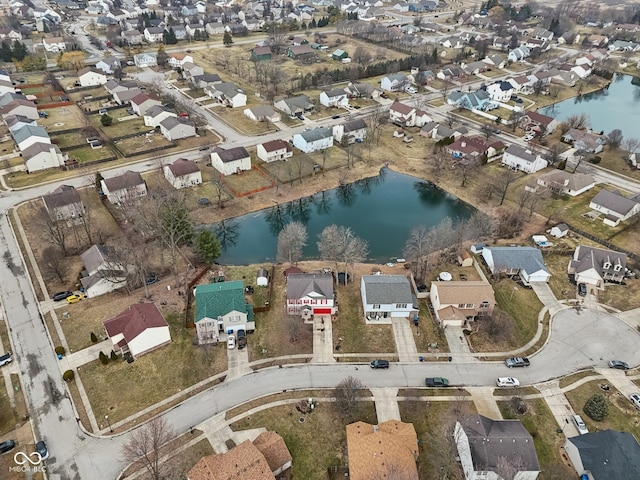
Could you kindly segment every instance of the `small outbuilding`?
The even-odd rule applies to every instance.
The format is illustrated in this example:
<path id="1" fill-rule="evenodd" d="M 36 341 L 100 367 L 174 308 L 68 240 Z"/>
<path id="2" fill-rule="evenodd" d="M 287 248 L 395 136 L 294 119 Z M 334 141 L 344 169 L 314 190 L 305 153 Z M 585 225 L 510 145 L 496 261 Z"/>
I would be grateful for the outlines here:
<path id="1" fill-rule="evenodd" d="M 549 234 L 555 238 L 559 238 L 563 237 L 567 235 L 569 231 L 569 229 L 568 225 L 564 223 L 560 223 L 549 230 Z"/>
<path id="2" fill-rule="evenodd" d="M 469 252 L 465 251 L 460 254 L 459 254 L 457 258 L 458 264 L 462 267 L 469 267 L 473 266 L 473 258 Z"/>
<path id="3" fill-rule="evenodd" d="M 269 271 L 263 268 L 260 268 L 257 273 L 256 285 L 265 287 L 268 286 L 269 280 Z"/>

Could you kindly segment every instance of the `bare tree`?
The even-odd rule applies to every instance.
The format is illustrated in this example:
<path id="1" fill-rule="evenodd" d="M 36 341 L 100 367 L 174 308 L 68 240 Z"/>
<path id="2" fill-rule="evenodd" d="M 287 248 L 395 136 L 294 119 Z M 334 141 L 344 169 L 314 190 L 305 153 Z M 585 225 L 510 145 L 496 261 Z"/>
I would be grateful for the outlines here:
<path id="1" fill-rule="evenodd" d="M 501 172 L 498 177 L 492 184 L 492 188 L 500 197 L 500 201 L 499 205 L 502 206 L 504 202 L 506 195 L 511 184 L 519 178 L 519 174 L 514 170 L 507 168 Z"/>
<path id="2" fill-rule="evenodd" d="M 493 469 L 487 467 L 487 470 L 492 470 L 504 480 L 515 480 L 518 473 L 525 470 L 525 464 L 522 458 L 519 456 L 508 457 L 504 456 L 499 456 L 496 460 L 496 464 Z"/>
<path id="3" fill-rule="evenodd" d="M 546 159 L 550 166 L 554 166 L 560 163 L 562 160 L 561 152 L 563 148 L 560 143 L 554 143 L 550 148 L 544 157 Z"/>
<path id="4" fill-rule="evenodd" d="M 411 262 L 415 276 L 418 281 L 422 282 L 427 269 L 428 255 L 430 253 L 429 246 L 430 237 L 427 227 L 423 225 L 413 228 L 403 250 L 404 256 Z"/>
<path id="5" fill-rule="evenodd" d="M 302 256 L 302 249 L 307 243 L 308 234 L 305 225 L 300 222 L 290 222 L 280 232 L 278 236 L 277 253 L 278 262 L 287 261 L 291 264 L 296 264 Z"/>
<path id="6" fill-rule="evenodd" d="M 363 394 L 364 386 L 361 381 L 351 376 L 349 376 L 337 384 L 334 390 L 334 396 L 336 400 L 336 404 L 342 417 L 345 419 L 352 420 L 357 416 L 362 406 L 360 400 Z"/>
<path id="7" fill-rule="evenodd" d="M 164 417 L 156 417 L 145 424 L 139 427 L 129 434 L 129 439 L 122 445 L 121 454 L 124 461 L 128 463 L 140 462 L 152 478 L 154 480 L 160 480 L 163 478 L 164 466 L 161 461 L 160 457 L 161 453 L 160 450 L 163 445 L 175 437 L 175 432 Z"/>
<path id="8" fill-rule="evenodd" d="M 52 246 L 48 246 L 43 250 L 41 263 L 44 273 L 48 275 L 51 278 L 56 278 L 60 283 L 64 282 L 66 273 L 68 272 L 69 265 L 62 250 L 59 248 Z"/>
<path id="9" fill-rule="evenodd" d="M 371 151 L 374 144 L 378 146 L 383 127 L 387 119 L 386 113 L 381 106 L 377 106 L 366 118 L 367 132 L 365 139 L 368 149 L 368 158 L 371 159 Z"/>
<path id="10" fill-rule="evenodd" d="M 457 163 L 456 168 L 458 172 L 461 183 L 460 187 L 465 188 L 470 179 L 474 178 L 474 174 L 478 168 L 478 164 L 476 160 L 472 159 L 468 160 L 465 159 Z"/>
<path id="11" fill-rule="evenodd" d="M 494 232 L 495 226 L 493 219 L 481 211 L 475 211 L 464 224 L 465 230 L 465 238 L 475 241 L 479 241 L 492 236 Z"/>
<path id="12" fill-rule="evenodd" d="M 68 256 L 68 251 L 66 242 L 69 233 L 69 229 L 65 221 L 59 220 L 56 218 L 43 207 L 35 207 L 34 204 L 35 216 L 35 221 L 38 226 L 42 236 L 46 243 L 50 243 L 56 246 L 62 251 L 63 255 Z"/>
<path id="13" fill-rule="evenodd" d="M 606 135 L 606 139 L 609 146 L 611 150 L 619 148 L 622 143 L 623 139 L 622 131 L 619 129 L 614 129 Z"/>
<path id="14" fill-rule="evenodd" d="M 622 148 L 626 151 L 626 158 L 629 162 L 631 159 L 633 154 L 637 152 L 640 146 L 640 140 L 636 138 L 631 137 L 624 140 Z"/>
<path id="15" fill-rule="evenodd" d="M 437 455 L 432 455 L 429 460 L 433 467 L 433 471 L 439 473 L 437 480 L 463 480 L 464 476 L 459 463 L 451 460 L 458 456 L 456 441 L 456 420 L 446 422 L 438 429 L 430 433 L 426 439 L 420 439 L 429 445 L 429 451 L 439 452 Z"/>
<path id="16" fill-rule="evenodd" d="M 572 173 L 575 173 L 578 169 L 582 162 L 586 159 L 588 151 L 587 153 L 585 150 L 579 149 L 574 152 L 574 158 L 576 161 L 574 168 Z"/>
<path id="17" fill-rule="evenodd" d="M 575 114 L 569 116 L 564 123 L 566 123 L 570 128 L 579 129 L 583 129 L 589 126 L 590 120 L 588 114 L 583 112 Z"/>

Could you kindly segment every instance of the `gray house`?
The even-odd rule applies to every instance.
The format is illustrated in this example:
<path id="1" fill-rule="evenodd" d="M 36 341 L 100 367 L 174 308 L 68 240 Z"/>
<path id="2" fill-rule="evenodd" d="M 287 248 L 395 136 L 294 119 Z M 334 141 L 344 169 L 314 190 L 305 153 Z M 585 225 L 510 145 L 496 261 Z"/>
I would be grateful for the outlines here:
<path id="1" fill-rule="evenodd" d="M 46 209 L 52 219 L 59 220 L 68 220 L 80 217 L 84 214 L 85 210 L 83 203 L 77 190 L 72 186 L 66 185 L 62 185 L 50 193 L 42 197 Z"/>
<path id="2" fill-rule="evenodd" d="M 630 433 L 611 430 L 604 430 L 598 432 L 590 433 L 569 438 L 565 442 L 564 449 L 579 476 L 592 480 L 627 480 L 640 478 L 640 446 L 634 436 Z"/>
<path id="3" fill-rule="evenodd" d="M 391 323 L 392 318 L 415 318 L 418 313 L 418 304 L 417 299 L 412 290 L 408 278 L 402 275 L 363 275 L 361 279 L 361 295 L 366 323 L 378 324 L 383 323 Z"/>
<path id="4" fill-rule="evenodd" d="M 575 275 L 575 281 L 578 283 L 584 283 L 603 291 L 606 282 L 621 282 L 624 278 L 626 266 L 627 258 L 626 254 L 610 250 L 582 245 L 579 245 L 576 249 L 572 258 L 568 266 L 568 274 Z"/>
<path id="5" fill-rule="evenodd" d="M 294 97 L 284 98 L 279 100 L 274 103 L 275 108 L 291 116 L 310 112 L 314 110 L 315 106 L 308 96 L 304 95 Z"/>
<path id="6" fill-rule="evenodd" d="M 493 275 L 503 275 L 510 276 L 519 275 L 523 283 L 527 284 L 533 282 L 547 282 L 551 274 L 544 263 L 540 250 L 532 247 L 485 247 L 482 251 L 482 255 L 489 269 Z"/>

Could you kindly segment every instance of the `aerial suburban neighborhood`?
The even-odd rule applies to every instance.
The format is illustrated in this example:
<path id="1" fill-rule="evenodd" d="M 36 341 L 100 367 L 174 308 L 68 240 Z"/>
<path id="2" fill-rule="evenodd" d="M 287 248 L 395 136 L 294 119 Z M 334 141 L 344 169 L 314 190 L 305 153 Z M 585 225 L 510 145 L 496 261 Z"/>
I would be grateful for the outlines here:
<path id="1" fill-rule="evenodd" d="M 640 478 L 640 130 L 640 3 L 615 1 L 323 0 L 304 2 L 178 0 L 2 0 L 0 11 L 0 324 L 0 478 L 11 480 L 340 480 L 628 480 Z"/>

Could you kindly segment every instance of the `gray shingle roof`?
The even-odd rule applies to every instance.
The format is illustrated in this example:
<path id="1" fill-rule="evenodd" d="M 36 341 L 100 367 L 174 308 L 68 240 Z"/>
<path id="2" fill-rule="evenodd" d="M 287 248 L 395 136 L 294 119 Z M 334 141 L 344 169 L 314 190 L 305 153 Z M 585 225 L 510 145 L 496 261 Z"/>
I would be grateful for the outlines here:
<path id="1" fill-rule="evenodd" d="M 593 477 L 598 480 L 602 479 L 611 480 L 627 480 L 640 478 L 640 446 L 634 436 L 630 433 L 611 430 L 605 430 L 597 432 L 581 435 L 567 439 L 578 449 L 584 469 L 590 471 Z"/>
<path id="2" fill-rule="evenodd" d="M 362 279 L 364 283 L 365 291 L 365 304 L 382 304 L 386 305 L 393 304 L 413 304 L 415 301 L 408 279 L 401 275 L 363 275 Z"/>
<path id="3" fill-rule="evenodd" d="M 14 139 L 18 145 L 28 138 L 35 136 L 43 138 L 49 139 L 49 135 L 44 128 L 38 126 L 26 125 L 13 133 Z"/>
<path id="4" fill-rule="evenodd" d="M 249 157 L 250 155 L 244 147 L 236 147 L 228 149 L 216 148 L 214 151 L 219 157 L 223 163 L 230 162 Z"/>
<path id="5" fill-rule="evenodd" d="M 294 273 L 287 276 L 287 299 L 299 299 L 308 295 L 318 298 L 334 299 L 333 278 L 331 274 Z"/>
<path id="6" fill-rule="evenodd" d="M 139 172 L 128 171 L 121 175 L 103 180 L 109 192 L 113 192 L 133 188 L 144 183 L 144 180 Z"/>
<path id="7" fill-rule="evenodd" d="M 323 127 L 319 127 L 313 129 L 301 132 L 300 135 L 304 138 L 306 142 L 313 142 L 325 138 L 332 137 L 332 133 L 330 129 Z"/>
<path id="8" fill-rule="evenodd" d="M 62 185 L 49 194 L 42 196 L 43 200 L 48 210 L 78 203 L 82 203 L 78 191 L 72 186 Z"/>
<path id="9" fill-rule="evenodd" d="M 569 265 L 578 273 L 588 270 L 592 268 L 601 276 L 608 274 L 619 276 L 623 275 L 626 264 L 627 258 L 626 254 L 601 248 L 591 247 L 583 245 L 579 245 L 574 253 L 573 258 Z M 610 264 L 608 269 L 603 267 L 606 263 Z M 617 270 L 614 268 L 617 264 L 621 267 Z"/>
<path id="10" fill-rule="evenodd" d="M 529 275 L 541 270 L 550 273 L 544 263 L 541 252 L 537 248 L 529 247 L 485 247 L 484 251 L 489 250 L 491 253 L 496 271 L 507 269 L 514 269 L 523 270 Z"/>
<path id="11" fill-rule="evenodd" d="M 510 145 L 504 152 L 515 156 L 527 162 L 531 163 L 535 161 L 537 157 L 531 151 L 517 145 Z"/>
<path id="12" fill-rule="evenodd" d="M 628 199 L 617 192 L 613 192 L 608 190 L 602 190 L 593 198 L 591 202 L 604 207 L 622 216 L 623 216 L 630 212 L 637 204 L 634 200 Z"/>
<path id="13" fill-rule="evenodd" d="M 362 119 L 356 119 L 344 123 L 344 132 L 351 132 L 367 128 L 366 122 Z"/>

